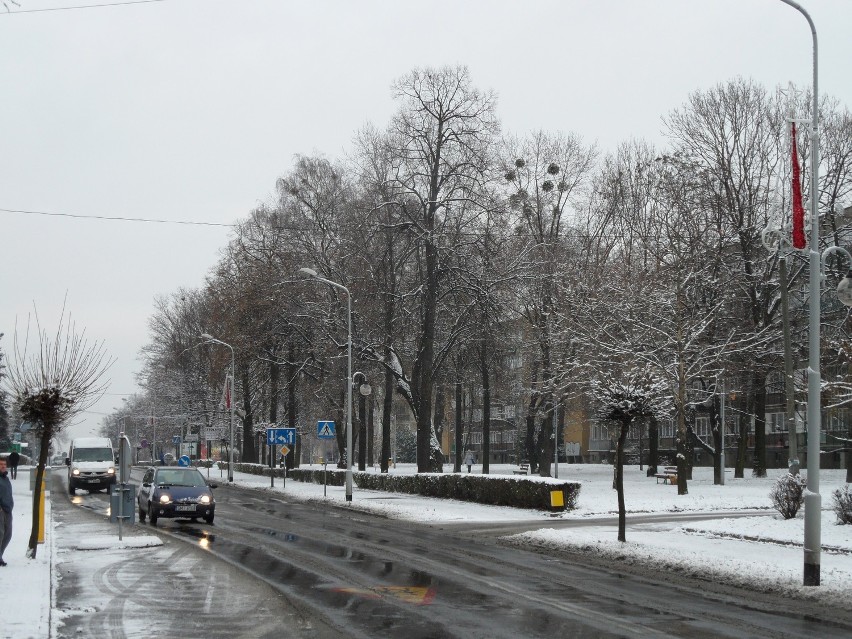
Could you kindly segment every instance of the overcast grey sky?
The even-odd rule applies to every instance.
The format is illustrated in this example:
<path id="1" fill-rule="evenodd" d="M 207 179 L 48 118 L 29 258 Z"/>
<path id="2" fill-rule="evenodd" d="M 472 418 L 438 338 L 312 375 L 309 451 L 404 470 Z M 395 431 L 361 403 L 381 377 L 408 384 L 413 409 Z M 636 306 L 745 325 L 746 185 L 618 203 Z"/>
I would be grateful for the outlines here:
<path id="1" fill-rule="evenodd" d="M 232 223 L 272 196 L 275 179 L 291 167 L 294 153 L 342 156 L 356 130 L 368 121 L 384 127 L 395 108 L 388 91 L 391 81 L 415 67 L 466 63 L 477 86 L 496 91 L 504 131 L 521 134 L 534 130 L 575 131 L 607 151 L 633 136 L 661 144 L 660 117 L 684 103 L 690 93 L 744 75 L 770 88 L 790 82 L 809 87 L 812 77 L 812 36 L 803 16 L 779 0 L 500 0 L 415 2 L 395 0 L 166 0 L 119 6 L 42 12 L 31 10 L 99 3 L 95 0 L 19 0 L 21 13 L 0 16 L 0 210 L 0 332 L 7 334 L 0 344 L 8 353 L 17 317 L 19 331 L 35 303 L 46 326 L 54 328 L 66 290 L 72 318 L 115 357 L 108 395 L 68 431 L 75 435 L 93 433 L 105 413 L 120 405 L 122 394 L 134 392 L 139 349 L 145 342 L 154 296 L 201 285 L 228 238 L 228 227 L 128 222 L 32 215 L 4 210 Z M 815 21 L 819 38 L 819 90 L 852 107 L 852 3 L 847 0 L 801 0 Z"/>

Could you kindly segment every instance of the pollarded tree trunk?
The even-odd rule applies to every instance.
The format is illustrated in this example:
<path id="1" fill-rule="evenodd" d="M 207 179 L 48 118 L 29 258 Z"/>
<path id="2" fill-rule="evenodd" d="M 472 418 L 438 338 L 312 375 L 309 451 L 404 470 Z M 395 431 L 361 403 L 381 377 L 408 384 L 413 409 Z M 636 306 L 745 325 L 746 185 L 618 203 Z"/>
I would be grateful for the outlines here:
<path id="1" fill-rule="evenodd" d="M 41 514 L 40 501 L 44 494 L 45 486 L 46 467 L 49 447 L 55 430 L 52 422 L 49 421 L 41 428 L 40 447 L 36 471 L 35 486 L 41 488 L 33 491 L 32 516 L 32 527 L 30 537 L 28 543 L 27 556 L 31 558 L 35 558 L 37 554 L 38 541 L 38 533 L 40 526 L 40 518 Z"/>

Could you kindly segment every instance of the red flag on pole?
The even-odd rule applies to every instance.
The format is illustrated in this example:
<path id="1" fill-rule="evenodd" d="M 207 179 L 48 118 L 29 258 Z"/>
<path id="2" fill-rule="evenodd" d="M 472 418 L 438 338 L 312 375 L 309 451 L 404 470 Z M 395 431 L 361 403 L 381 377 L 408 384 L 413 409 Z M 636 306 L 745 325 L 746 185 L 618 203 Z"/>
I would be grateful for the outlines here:
<path id="1" fill-rule="evenodd" d="M 804 210 L 802 202 L 800 172 L 797 150 L 796 129 L 796 124 L 792 121 L 792 212 L 792 239 L 793 247 L 797 249 L 805 249 L 806 243 L 804 228 Z"/>

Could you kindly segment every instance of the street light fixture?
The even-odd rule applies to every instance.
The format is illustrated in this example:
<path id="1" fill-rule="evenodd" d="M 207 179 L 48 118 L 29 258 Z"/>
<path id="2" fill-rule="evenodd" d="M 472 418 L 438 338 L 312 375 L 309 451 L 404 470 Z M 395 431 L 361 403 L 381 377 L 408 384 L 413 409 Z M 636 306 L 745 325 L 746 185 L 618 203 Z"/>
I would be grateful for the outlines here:
<path id="1" fill-rule="evenodd" d="M 352 348 L 351 297 L 349 289 L 343 285 L 332 281 L 318 275 L 316 271 L 310 268 L 302 267 L 299 272 L 345 292 L 347 300 L 347 324 L 348 330 L 347 353 L 347 389 L 346 412 L 346 480 L 345 497 L 346 501 L 352 501 L 353 484 L 352 467 L 352 387 L 354 382 L 352 372 Z"/>
<path id="2" fill-rule="evenodd" d="M 207 333 L 202 333 L 200 337 L 210 343 L 217 343 L 230 349 L 231 353 L 230 397 L 230 410 L 231 414 L 230 421 L 230 436 L 228 474 L 228 482 L 234 482 L 233 468 L 234 464 L 234 439 L 235 407 L 234 383 L 235 375 L 235 360 L 233 347 L 229 344 L 215 338 L 211 335 Z"/>

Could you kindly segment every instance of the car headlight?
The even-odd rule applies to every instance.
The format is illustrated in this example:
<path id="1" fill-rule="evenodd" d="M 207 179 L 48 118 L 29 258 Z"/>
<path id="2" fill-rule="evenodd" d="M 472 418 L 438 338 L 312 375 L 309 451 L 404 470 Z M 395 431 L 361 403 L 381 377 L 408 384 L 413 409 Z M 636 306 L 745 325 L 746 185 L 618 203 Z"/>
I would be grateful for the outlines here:
<path id="1" fill-rule="evenodd" d="M 110 467 L 107 471 L 107 473 L 111 475 L 115 473 L 115 469 L 112 467 Z"/>
<path id="2" fill-rule="evenodd" d="M 212 501 L 209 495 L 202 495 L 200 498 L 200 503 L 204 504 L 208 504 Z"/>
<path id="3" fill-rule="evenodd" d="M 75 468 L 73 469 L 72 470 L 72 475 L 76 476 L 80 474 L 80 473 L 79 469 Z"/>
<path id="4" fill-rule="evenodd" d="M 166 494 L 162 494 L 159 499 L 160 503 L 165 504 L 169 503 L 171 500 L 170 495 Z"/>

